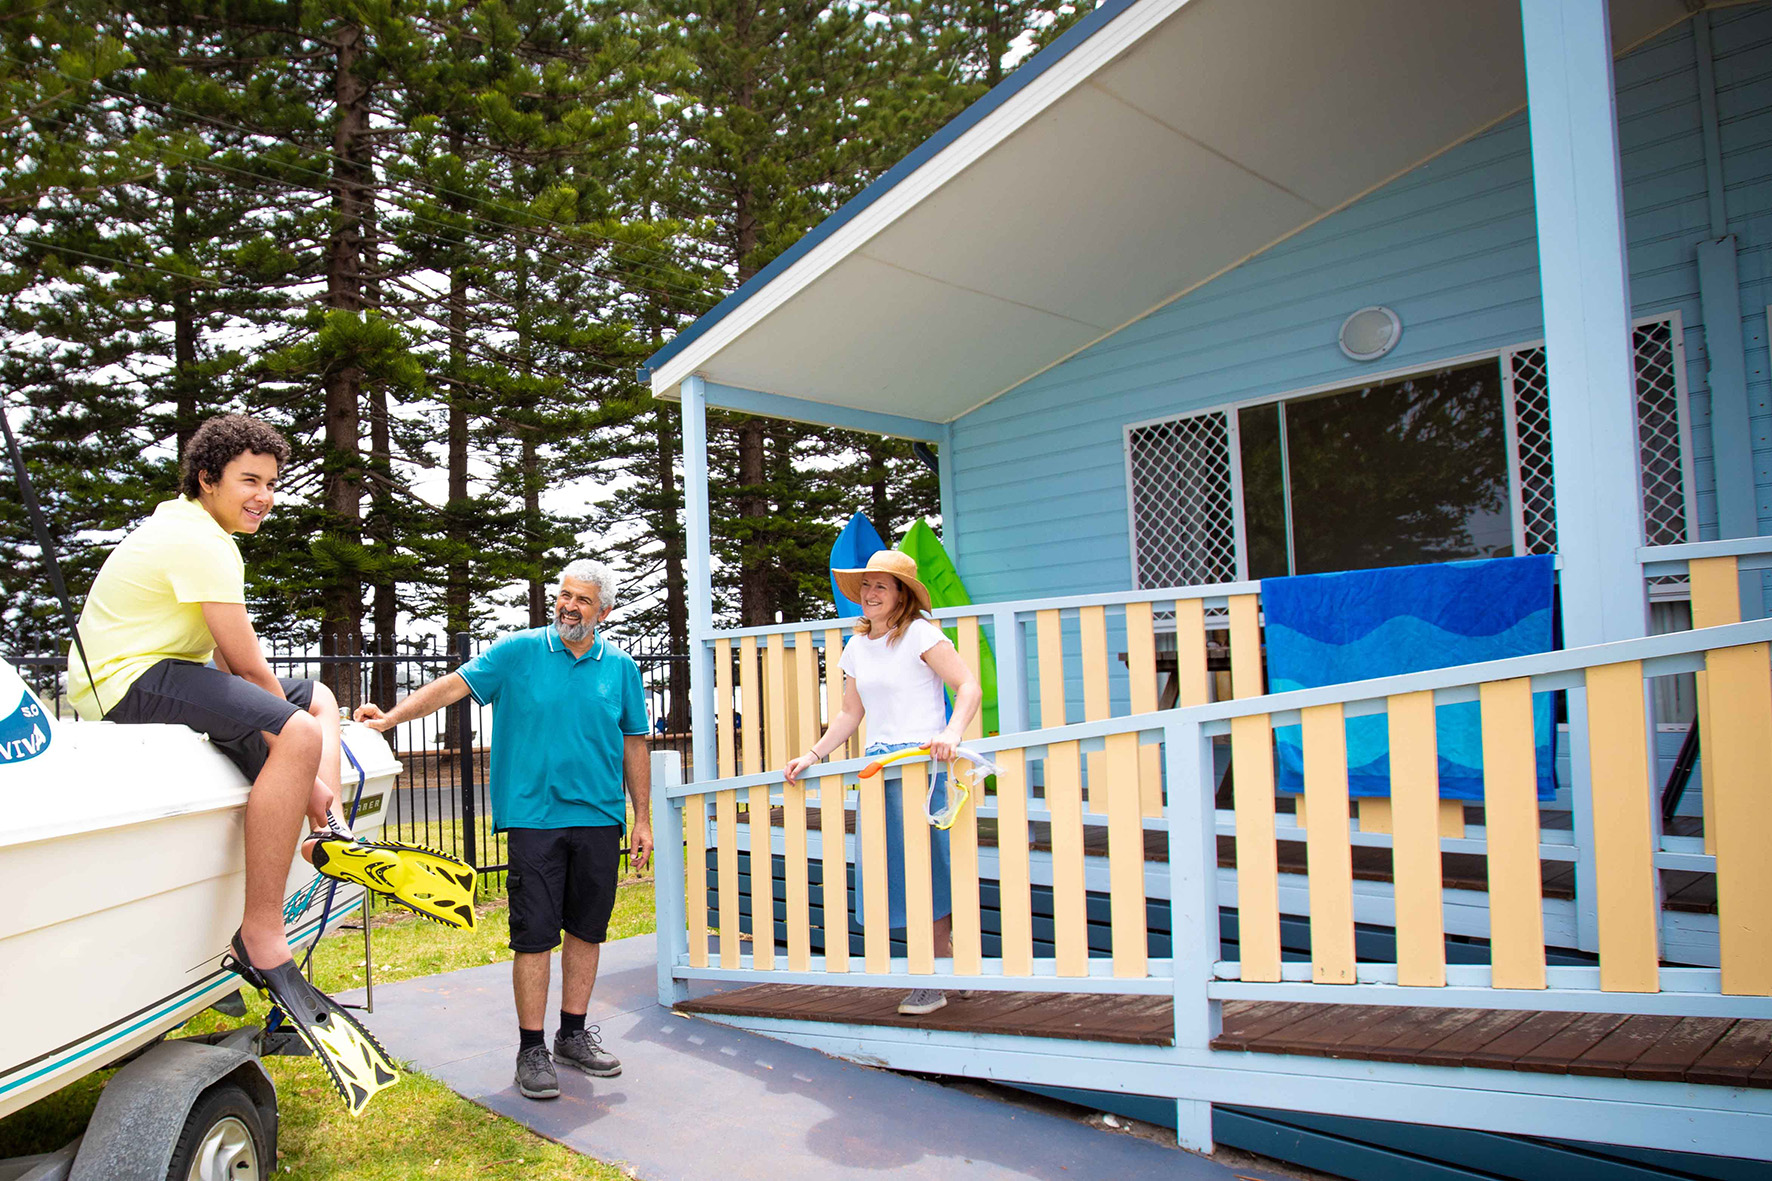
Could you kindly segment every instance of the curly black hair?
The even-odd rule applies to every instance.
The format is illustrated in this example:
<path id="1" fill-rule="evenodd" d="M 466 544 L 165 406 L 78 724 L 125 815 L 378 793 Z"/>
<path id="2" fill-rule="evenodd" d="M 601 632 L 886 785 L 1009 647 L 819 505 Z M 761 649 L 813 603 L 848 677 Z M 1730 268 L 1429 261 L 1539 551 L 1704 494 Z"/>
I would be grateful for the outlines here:
<path id="1" fill-rule="evenodd" d="M 202 478 L 217 483 L 228 463 L 246 452 L 275 457 L 280 471 L 288 460 L 291 448 L 283 436 L 271 426 L 251 417 L 238 414 L 229 414 L 210 418 L 199 426 L 184 449 L 181 465 L 180 480 L 181 492 L 192 499 L 200 495 Z"/>

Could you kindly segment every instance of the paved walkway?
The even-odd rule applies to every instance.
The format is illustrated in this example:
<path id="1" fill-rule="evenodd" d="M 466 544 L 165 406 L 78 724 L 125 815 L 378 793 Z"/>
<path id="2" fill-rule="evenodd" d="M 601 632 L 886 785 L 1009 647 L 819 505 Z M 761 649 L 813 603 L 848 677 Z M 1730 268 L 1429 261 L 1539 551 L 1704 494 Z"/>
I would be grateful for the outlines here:
<path id="1" fill-rule="evenodd" d="M 607 944 L 588 1020 L 600 1025 L 606 1045 L 624 1061 L 624 1074 L 605 1081 L 563 1068 L 560 1099 L 538 1103 L 518 1096 L 512 1081 L 516 1043 L 508 962 L 376 987 L 376 1011 L 363 1018 L 390 1051 L 469 1099 L 599 1160 L 630 1167 L 642 1181 L 817 1178 L 821 1181 L 899 1177 L 985 1181 L 998 1178 L 1235 1181 L 1231 1170 L 1185 1151 L 872 1068 L 708 1021 L 678 1016 L 657 1004 L 653 938 L 644 936 Z"/>

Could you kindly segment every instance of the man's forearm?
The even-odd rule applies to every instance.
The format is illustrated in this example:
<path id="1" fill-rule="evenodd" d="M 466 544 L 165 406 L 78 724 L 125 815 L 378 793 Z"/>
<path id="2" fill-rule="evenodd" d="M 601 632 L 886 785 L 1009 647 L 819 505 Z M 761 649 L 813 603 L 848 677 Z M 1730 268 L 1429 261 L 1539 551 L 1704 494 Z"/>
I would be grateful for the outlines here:
<path id="1" fill-rule="evenodd" d="M 385 716 L 391 723 L 396 724 L 423 718 L 468 696 L 469 690 L 465 679 L 456 673 L 451 673 L 420 687 L 386 712 Z"/>
<path id="2" fill-rule="evenodd" d="M 636 822 L 650 825 L 650 801 L 651 793 L 650 770 L 650 749 L 644 737 L 636 738 L 629 735 L 624 742 L 624 776 L 627 790 L 633 805 Z"/>

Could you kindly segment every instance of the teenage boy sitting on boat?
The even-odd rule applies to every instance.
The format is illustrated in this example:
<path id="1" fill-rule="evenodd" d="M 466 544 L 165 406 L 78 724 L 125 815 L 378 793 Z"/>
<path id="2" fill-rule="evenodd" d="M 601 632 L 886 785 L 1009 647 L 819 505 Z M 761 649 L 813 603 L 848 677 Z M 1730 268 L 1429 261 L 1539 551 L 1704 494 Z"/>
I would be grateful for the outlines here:
<path id="1" fill-rule="evenodd" d="M 353 1109 L 398 1076 L 370 1038 L 297 972 L 285 934 L 284 893 L 305 815 L 313 826 L 302 852 L 321 872 L 385 891 L 405 873 L 436 877 L 428 861 L 389 844 L 355 842 L 339 823 L 340 721 L 336 698 L 320 683 L 273 676 L 245 608 L 244 562 L 233 534 L 255 534 L 273 505 L 277 478 L 291 451 L 278 431 L 248 416 L 228 415 L 209 419 L 194 433 L 181 460 L 181 496 L 162 503 L 108 555 L 92 587 L 78 625 L 76 650 L 70 652 L 69 700 L 81 717 L 121 723 L 175 723 L 201 731 L 253 781 L 246 808 L 245 906 L 230 965 L 251 984 L 268 989 L 320 1055 Z M 329 1040 L 356 1044 L 355 1059 L 321 1048 Z M 471 925 L 472 870 L 457 865 L 465 874 Z"/>

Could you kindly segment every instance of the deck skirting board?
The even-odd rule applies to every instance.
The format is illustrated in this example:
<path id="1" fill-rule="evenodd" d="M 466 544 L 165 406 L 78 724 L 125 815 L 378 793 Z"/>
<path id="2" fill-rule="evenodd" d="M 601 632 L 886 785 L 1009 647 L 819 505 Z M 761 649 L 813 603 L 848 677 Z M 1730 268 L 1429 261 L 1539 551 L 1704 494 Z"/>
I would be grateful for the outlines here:
<path id="1" fill-rule="evenodd" d="M 1439 1125 L 1508 1134 L 1557 1137 L 1579 1128 L 1582 1139 L 1621 1146 L 1772 1160 L 1772 1091 L 1617 1079 L 1163 1047 L 1071 1042 L 906 1028 L 889 1028 L 705 1015 L 714 1020 L 858 1062 L 893 1069 L 1016 1082 Z"/>

